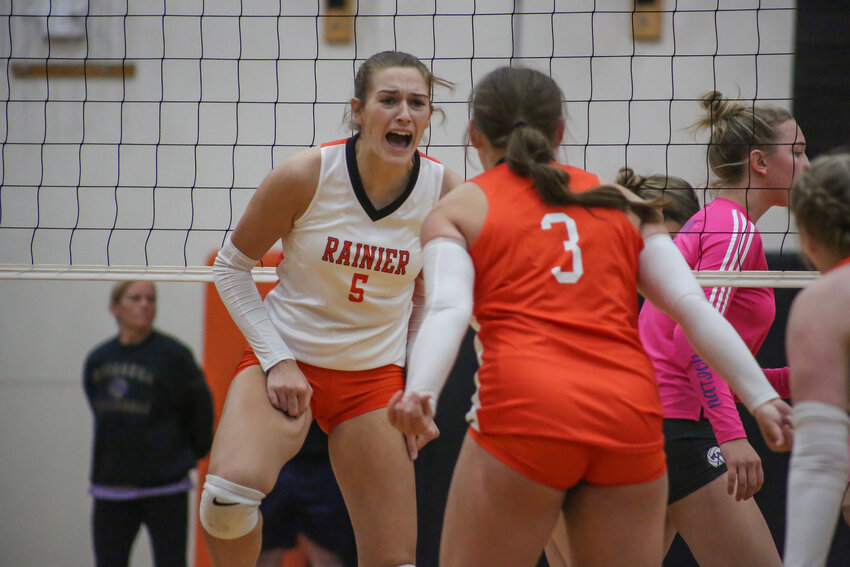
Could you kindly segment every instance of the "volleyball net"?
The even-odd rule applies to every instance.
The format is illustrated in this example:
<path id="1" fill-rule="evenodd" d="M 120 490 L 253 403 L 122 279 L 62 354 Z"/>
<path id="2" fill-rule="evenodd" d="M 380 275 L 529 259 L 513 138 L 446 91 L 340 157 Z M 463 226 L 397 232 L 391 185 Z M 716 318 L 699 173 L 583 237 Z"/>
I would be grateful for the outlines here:
<path id="1" fill-rule="evenodd" d="M 493 1 L 321 0 L 164 1 L 35 0 L 2 3 L 0 17 L 5 72 L 0 80 L 0 279 L 151 279 L 170 281 L 210 281 L 208 259 L 233 229 L 261 178 L 274 166 L 304 148 L 350 135 L 344 120 L 358 64 L 379 50 L 396 49 L 416 54 L 437 75 L 456 84 L 453 90 L 437 89 L 433 100 L 444 116 L 436 116 L 421 148 L 466 178 L 481 170 L 465 150 L 468 94 L 478 77 L 505 64 L 532 66 L 551 75 L 564 90 L 568 119 L 561 159 L 612 180 L 625 164 L 641 174 L 662 173 L 686 178 L 709 200 L 704 139 L 697 139 L 688 127 L 697 119 L 700 95 L 715 88 L 733 98 L 791 108 L 795 8 L 792 0 L 605 0 Z M 704 284 L 800 287 L 815 277 L 815 272 L 697 273 Z M 767 249 L 797 255 L 796 233 L 787 209 L 774 209 L 758 224 Z M 274 281 L 273 268 L 257 268 L 257 281 Z"/>

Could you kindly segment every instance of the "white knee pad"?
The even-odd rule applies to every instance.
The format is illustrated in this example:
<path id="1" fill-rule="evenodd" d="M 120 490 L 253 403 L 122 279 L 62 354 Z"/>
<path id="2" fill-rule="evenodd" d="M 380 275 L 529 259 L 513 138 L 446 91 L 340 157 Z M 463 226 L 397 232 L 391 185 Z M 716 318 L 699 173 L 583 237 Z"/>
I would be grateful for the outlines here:
<path id="1" fill-rule="evenodd" d="M 261 492 L 229 481 L 217 476 L 208 474 L 205 481 L 200 504 L 200 521 L 205 530 L 214 537 L 221 539 L 236 539 L 249 533 L 257 524 L 259 518 L 258 507 L 265 495 Z"/>

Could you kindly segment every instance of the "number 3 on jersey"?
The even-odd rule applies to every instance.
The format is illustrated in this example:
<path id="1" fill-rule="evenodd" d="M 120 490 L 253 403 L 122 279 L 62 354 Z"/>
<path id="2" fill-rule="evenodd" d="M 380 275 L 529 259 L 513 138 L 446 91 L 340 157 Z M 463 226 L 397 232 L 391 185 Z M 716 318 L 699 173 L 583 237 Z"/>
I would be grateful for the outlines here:
<path id="1" fill-rule="evenodd" d="M 352 281 L 348 298 L 352 302 L 363 302 L 364 298 L 364 289 L 359 285 L 367 283 L 369 277 L 367 274 L 355 273 L 352 278 Z"/>
<path id="2" fill-rule="evenodd" d="M 583 274 L 583 268 L 581 250 L 578 245 L 579 237 L 576 223 L 573 219 L 564 213 L 547 213 L 541 221 L 541 229 L 548 230 L 558 223 L 564 223 L 567 233 L 567 240 L 563 241 L 564 250 L 568 252 L 572 252 L 572 270 L 568 271 L 564 271 L 560 266 L 553 267 L 551 271 L 553 275 L 559 283 L 566 284 L 576 283 L 580 279 Z"/>

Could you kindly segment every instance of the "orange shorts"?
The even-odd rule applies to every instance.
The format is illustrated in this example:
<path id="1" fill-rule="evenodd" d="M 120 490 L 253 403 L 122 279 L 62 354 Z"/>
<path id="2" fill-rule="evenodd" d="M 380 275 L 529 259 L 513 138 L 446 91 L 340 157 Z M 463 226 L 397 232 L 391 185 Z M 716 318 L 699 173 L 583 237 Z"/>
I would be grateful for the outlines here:
<path id="1" fill-rule="evenodd" d="M 601 486 L 617 486 L 649 482 L 660 478 L 666 471 L 666 459 L 663 445 L 643 452 L 625 452 L 582 443 L 550 438 L 502 434 L 487 434 L 469 427 L 468 432 L 476 443 L 503 463 L 533 480 L 559 490 L 567 490 L 582 481 Z"/>
<path id="2" fill-rule="evenodd" d="M 385 408 L 394 394 L 404 388 L 403 370 L 400 366 L 392 364 L 373 369 L 354 371 L 334 370 L 296 362 L 313 389 L 310 406 L 314 418 L 325 433 L 329 433 L 339 423 L 377 409 Z M 242 358 L 233 375 L 235 375 L 250 366 L 259 365 L 259 361 L 253 351 L 249 347 L 244 353 Z"/>

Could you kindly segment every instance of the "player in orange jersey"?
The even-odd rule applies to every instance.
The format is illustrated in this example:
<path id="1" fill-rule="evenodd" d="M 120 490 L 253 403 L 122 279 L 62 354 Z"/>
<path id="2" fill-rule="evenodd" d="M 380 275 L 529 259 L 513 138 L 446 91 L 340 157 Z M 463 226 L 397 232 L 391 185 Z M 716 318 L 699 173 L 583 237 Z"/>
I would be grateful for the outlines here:
<path id="1" fill-rule="evenodd" d="M 491 72 L 476 84 L 471 97 L 470 139 L 486 171 L 443 198 L 423 226 L 427 313 L 412 350 L 406 388 L 390 401 L 389 419 L 407 435 L 428 431 L 433 425 L 433 409 L 471 315 L 475 314 L 481 360 L 469 428 L 457 463 L 448 498 L 440 552 L 442 567 L 531 566 L 536 562 L 562 510 L 571 539 L 571 561 L 575 564 L 654 566 L 662 564 L 667 485 L 659 398 L 652 366 L 637 336 L 637 290 L 681 322 L 706 357 L 719 365 L 758 420 L 772 446 L 780 449 L 791 444 L 786 423 L 790 408 L 781 401 L 736 333 L 711 307 L 668 234 L 657 209 L 622 187 L 600 185 L 596 175 L 553 161 L 564 133 L 563 94 L 552 78 L 532 69 L 505 67 Z"/>

